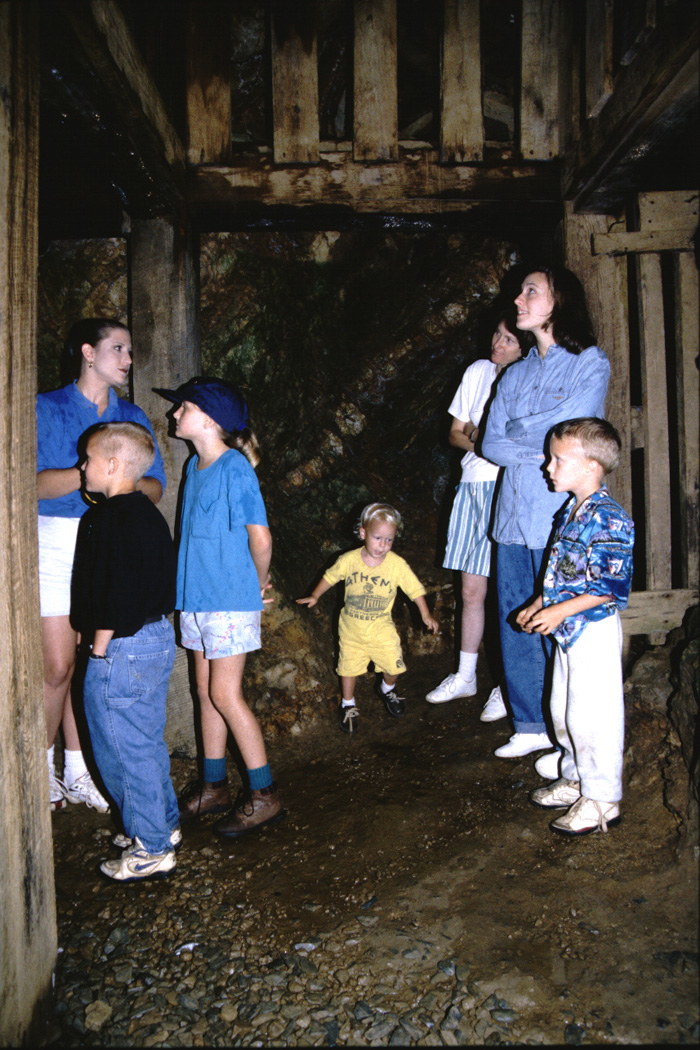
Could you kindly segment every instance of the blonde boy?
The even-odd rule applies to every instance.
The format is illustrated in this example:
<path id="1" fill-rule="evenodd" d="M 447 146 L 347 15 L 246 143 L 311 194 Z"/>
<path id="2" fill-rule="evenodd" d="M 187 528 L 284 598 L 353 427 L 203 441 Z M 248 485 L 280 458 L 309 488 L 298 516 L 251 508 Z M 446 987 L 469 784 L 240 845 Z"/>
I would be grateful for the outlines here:
<path id="1" fill-rule="evenodd" d="M 610 827 L 620 823 L 624 722 L 621 655 L 622 632 L 618 610 L 626 606 L 631 583 L 634 528 L 632 520 L 610 496 L 602 479 L 618 465 L 621 443 L 616 430 L 604 420 L 589 417 L 561 422 L 552 431 L 547 472 L 555 491 L 573 493 L 556 517 L 542 593 L 515 618 L 524 631 L 553 635 L 555 642 L 551 700 L 551 714 L 558 743 L 562 751 L 560 780 L 530 793 L 531 802 L 543 808 L 569 810 L 551 823 L 552 830 L 565 835 L 580 835 Z"/>
<path id="2" fill-rule="evenodd" d="M 345 602 L 339 618 L 339 660 L 337 672 L 341 679 L 342 698 L 339 720 L 341 730 L 349 734 L 357 730 L 357 710 L 354 696 L 356 677 L 366 672 L 370 661 L 383 674 L 378 690 L 388 713 L 395 718 L 405 713 L 404 700 L 394 691 L 398 676 L 406 670 L 402 655 L 400 639 L 390 613 L 399 587 L 415 603 L 428 630 L 437 634 L 439 624 L 429 613 L 423 586 L 405 561 L 391 550 L 402 516 L 389 504 L 373 503 L 363 509 L 358 530 L 363 546 L 342 555 L 324 575 L 309 597 L 298 599 L 296 603 L 313 607 L 324 593 L 341 580 L 345 585 Z"/>

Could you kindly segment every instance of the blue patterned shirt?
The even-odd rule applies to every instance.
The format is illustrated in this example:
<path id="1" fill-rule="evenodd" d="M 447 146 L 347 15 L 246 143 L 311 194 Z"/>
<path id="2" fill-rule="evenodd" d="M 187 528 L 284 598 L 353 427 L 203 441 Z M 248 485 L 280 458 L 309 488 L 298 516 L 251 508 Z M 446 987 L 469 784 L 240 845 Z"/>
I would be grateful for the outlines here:
<path id="1" fill-rule="evenodd" d="M 565 618 L 552 634 L 565 649 L 570 648 L 583 631 L 589 621 L 601 620 L 627 605 L 632 575 L 634 535 L 634 523 L 624 510 L 609 494 L 607 486 L 603 486 L 585 500 L 569 520 L 576 498 L 571 496 L 557 515 L 543 585 L 543 605 L 548 606 L 586 594 L 611 596 L 609 602 Z"/>

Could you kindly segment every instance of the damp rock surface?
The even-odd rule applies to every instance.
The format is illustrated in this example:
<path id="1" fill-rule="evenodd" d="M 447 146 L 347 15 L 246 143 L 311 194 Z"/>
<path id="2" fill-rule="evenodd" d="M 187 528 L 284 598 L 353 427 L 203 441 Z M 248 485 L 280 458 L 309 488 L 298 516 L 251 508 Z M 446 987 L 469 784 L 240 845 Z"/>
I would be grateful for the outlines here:
<path id="1" fill-rule="evenodd" d="M 112 854 L 110 818 L 78 805 L 53 815 L 59 942 L 56 970 L 56 1009 L 49 1043 L 54 1046 L 375 1046 L 495 1044 L 698 1043 L 697 869 L 690 851 L 677 850 L 677 818 L 664 805 L 661 767 L 671 761 L 662 718 L 628 710 L 628 757 L 622 824 L 608 833 L 567 840 L 549 831 L 551 815 L 530 805 L 527 792 L 543 783 L 534 771 L 534 756 L 508 762 L 491 754 L 510 734 L 509 722 L 481 723 L 478 715 L 492 685 L 483 673 L 478 697 L 431 707 L 423 696 L 447 672 L 443 662 L 424 662 L 406 675 L 407 714 L 399 721 L 389 718 L 366 677 L 357 684 L 362 728 L 350 739 L 339 733 L 332 698 L 321 698 L 319 719 L 292 738 L 274 740 L 269 756 L 289 813 L 283 824 L 236 842 L 215 837 L 211 819 L 186 827 L 175 873 L 164 881 L 117 886 L 98 874 L 99 861 Z M 192 760 L 175 757 L 172 773 L 178 791 L 193 774 Z M 236 789 L 238 774 L 230 762 L 230 780 Z"/>

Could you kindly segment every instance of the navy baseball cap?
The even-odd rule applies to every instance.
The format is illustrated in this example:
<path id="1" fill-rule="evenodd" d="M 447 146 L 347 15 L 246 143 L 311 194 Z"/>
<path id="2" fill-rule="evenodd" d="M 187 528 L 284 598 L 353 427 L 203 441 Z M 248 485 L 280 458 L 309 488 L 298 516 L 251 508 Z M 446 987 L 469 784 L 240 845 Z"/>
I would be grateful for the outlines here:
<path id="1" fill-rule="evenodd" d="M 198 376 L 189 380 L 175 390 L 153 388 L 154 391 L 164 398 L 177 404 L 188 401 L 196 405 L 216 422 L 229 434 L 242 431 L 248 425 L 248 410 L 244 399 L 236 388 L 222 380 L 205 376 Z"/>

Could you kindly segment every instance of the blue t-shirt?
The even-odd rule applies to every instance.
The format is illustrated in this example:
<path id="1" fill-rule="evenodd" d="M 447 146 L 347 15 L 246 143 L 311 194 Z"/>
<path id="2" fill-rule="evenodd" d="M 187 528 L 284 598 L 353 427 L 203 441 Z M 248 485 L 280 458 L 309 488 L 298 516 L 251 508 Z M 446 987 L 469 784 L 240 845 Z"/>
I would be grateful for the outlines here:
<path id="1" fill-rule="evenodd" d="M 102 415 L 98 414 L 96 405 L 82 394 L 74 382 L 62 388 L 38 395 L 36 404 L 38 449 L 37 454 L 37 472 L 49 469 L 65 469 L 78 465 L 78 440 L 88 428 L 98 423 L 127 421 L 138 423 L 146 427 L 155 439 L 150 422 L 142 410 L 130 402 L 118 397 L 113 389 L 109 388 L 108 405 Z M 61 497 L 39 500 L 39 515 L 72 518 L 80 518 L 88 509 L 79 489 Z M 162 458 L 156 441 L 155 461 L 148 471 L 148 476 L 156 478 L 165 490 L 166 480 Z"/>
<path id="2" fill-rule="evenodd" d="M 260 611 L 263 607 L 257 573 L 249 548 L 246 525 L 267 525 L 266 513 L 255 472 L 244 456 L 236 450 L 231 449 L 222 454 L 213 464 L 202 470 L 197 469 L 199 460 L 196 455 L 188 462 L 183 496 L 178 555 L 176 609 L 189 612 L 238 611 Z"/>

